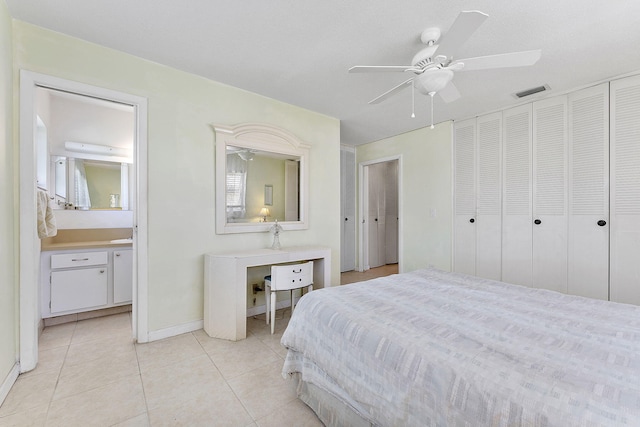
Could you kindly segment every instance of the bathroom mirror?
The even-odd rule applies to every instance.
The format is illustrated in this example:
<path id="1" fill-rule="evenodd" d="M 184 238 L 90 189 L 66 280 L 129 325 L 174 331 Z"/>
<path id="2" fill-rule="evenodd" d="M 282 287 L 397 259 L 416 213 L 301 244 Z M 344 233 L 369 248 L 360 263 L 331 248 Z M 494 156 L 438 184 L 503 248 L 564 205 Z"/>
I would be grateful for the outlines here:
<path id="1" fill-rule="evenodd" d="M 51 196 L 53 200 L 51 205 L 54 209 L 89 210 L 129 210 L 129 196 L 130 192 L 129 185 L 131 181 L 129 174 L 131 169 L 127 163 L 87 159 L 54 155 L 50 157 L 51 165 L 50 169 L 52 188 Z"/>
<path id="2" fill-rule="evenodd" d="M 236 126 L 213 125 L 216 137 L 216 233 L 221 234 L 268 231 L 275 219 L 286 230 L 308 229 L 308 168 L 309 146 L 287 131 L 273 126 L 261 124 L 244 124 Z"/>

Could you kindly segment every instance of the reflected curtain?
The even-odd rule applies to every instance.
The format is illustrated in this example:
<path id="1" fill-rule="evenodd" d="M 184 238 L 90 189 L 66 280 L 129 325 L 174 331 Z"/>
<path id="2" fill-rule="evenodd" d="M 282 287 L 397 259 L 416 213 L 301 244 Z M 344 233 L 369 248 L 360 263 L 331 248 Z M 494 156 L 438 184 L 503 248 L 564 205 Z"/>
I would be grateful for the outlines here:
<path id="1" fill-rule="evenodd" d="M 76 159 L 75 162 L 74 178 L 75 198 L 75 203 L 76 207 L 87 208 L 87 209 L 91 208 L 91 204 L 87 181 L 85 168 L 84 165 L 84 161 L 80 159 Z"/>
<path id="2" fill-rule="evenodd" d="M 243 160 L 237 153 L 227 154 L 226 193 L 226 212 L 227 222 L 232 222 L 236 220 L 245 218 L 246 212 L 246 188 L 247 166 L 247 161 Z"/>

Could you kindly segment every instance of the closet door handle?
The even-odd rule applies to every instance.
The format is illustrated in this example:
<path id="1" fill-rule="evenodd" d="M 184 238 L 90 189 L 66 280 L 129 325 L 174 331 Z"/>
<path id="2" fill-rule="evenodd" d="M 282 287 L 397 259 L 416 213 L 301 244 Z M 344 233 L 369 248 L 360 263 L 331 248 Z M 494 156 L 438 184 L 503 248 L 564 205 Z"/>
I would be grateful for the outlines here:
<path id="1" fill-rule="evenodd" d="M 475 221 L 474 217 L 473 219 L 472 217 L 469 221 L 470 223 L 474 223 Z"/>
<path id="2" fill-rule="evenodd" d="M 543 222 L 539 219 L 535 219 L 534 222 L 536 225 L 539 225 Z"/>
<path id="3" fill-rule="evenodd" d="M 601 227 L 606 225 L 606 221 L 604 220 L 599 220 L 597 223 L 598 226 L 602 226 Z"/>
<path id="4" fill-rule="evenodd" d="M 346 221 L 348 221 L 348 218 L 343 219 Z"/>
<path id="5" fill-rule="evenodd" d="M 375 218 L 376 223 L 378 220 L 378 218 Z"/>

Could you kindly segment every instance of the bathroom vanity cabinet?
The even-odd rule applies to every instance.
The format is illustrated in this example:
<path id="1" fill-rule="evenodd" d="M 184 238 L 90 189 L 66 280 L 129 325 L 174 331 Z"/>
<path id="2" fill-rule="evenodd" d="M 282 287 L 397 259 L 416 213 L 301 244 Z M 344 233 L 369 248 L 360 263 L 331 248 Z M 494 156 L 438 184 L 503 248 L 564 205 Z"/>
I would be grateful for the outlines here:
<path id="1" fill-rule="evenodd" d="M 42 318 L 46 318 L 92 310 L 107 308 L 130 303 L 132 295 L 132 248 L 123 247 L 102 247 L 98 248 L 77 248 L 66 250 L 42 251 L 41 256 L 41 310 Z"/>

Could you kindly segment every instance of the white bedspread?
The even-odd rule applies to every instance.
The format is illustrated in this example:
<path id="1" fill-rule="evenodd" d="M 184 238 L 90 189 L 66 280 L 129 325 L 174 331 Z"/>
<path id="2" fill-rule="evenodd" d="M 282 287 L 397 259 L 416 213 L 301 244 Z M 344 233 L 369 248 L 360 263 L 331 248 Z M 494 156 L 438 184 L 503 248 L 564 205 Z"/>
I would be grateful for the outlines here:
<path id="1" fill-rule="evenodd" d="M 300 371 L 303 380 L 316 384 L 346 402 L 375 426 L 640 426 L 640 307 L 589 299 L 429 269 L 333 288 L 315 290 L 301 299 L 281 341 L 289 349 L 282 375 Z"/>

